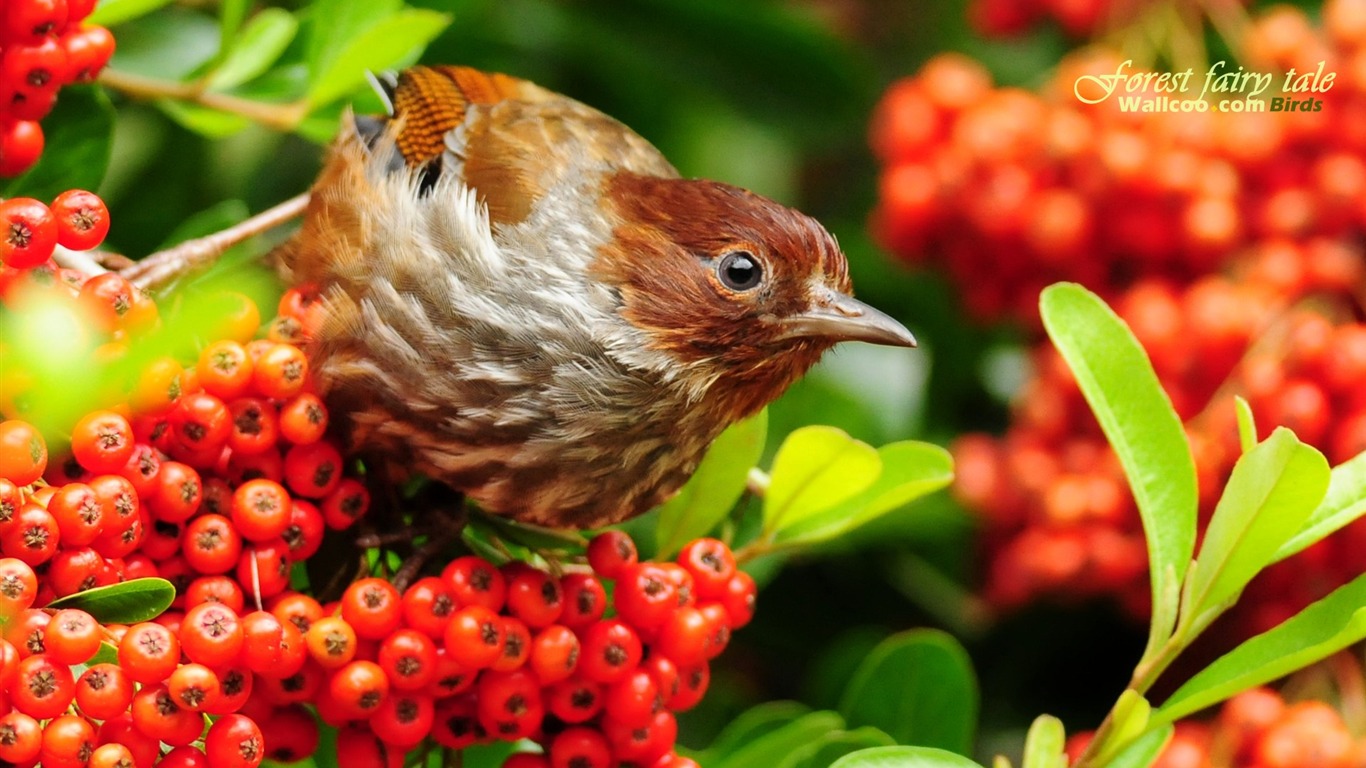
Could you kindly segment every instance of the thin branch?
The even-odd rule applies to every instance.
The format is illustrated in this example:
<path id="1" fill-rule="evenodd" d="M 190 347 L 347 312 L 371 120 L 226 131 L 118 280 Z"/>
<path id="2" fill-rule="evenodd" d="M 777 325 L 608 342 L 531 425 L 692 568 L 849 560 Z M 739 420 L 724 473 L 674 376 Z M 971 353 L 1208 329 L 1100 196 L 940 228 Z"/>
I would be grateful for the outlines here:
<path id="1" fill-rule="evenodd" d="M 53 254 L 53 259 L 60 267 L 76 270 L 90 276 L 102 274 L 109 270 L 97 262 L 90 252 L 84 251 L 76 251 L 57 245 Z"/>
<path id="2" fill-rule="evenodd" d="M 227 249 L 254 236 L 279 226 L 302 214 L 309 202 L 309 193 L 303 193 L 228 228 L 204 237 L 183 242 L 169 249 L 151 254 L 120 273 L 143 290 L 155 290 L 185 275 L 211 266 Z"/>
<path id="3" fill-rule="evenodd" d="M 132 97 L 151 100 L 172 99 L 190 102 L 221 111 L 241 116 L 268 127 L 283 131 L 292 131 L 307 117 L 309 109 L 307 102 L 277 103 L 257 101 L 223 93 L 206 90 L 202 84 L 163 80 L 107 68 L 98 76 L 98 82 Z"/>

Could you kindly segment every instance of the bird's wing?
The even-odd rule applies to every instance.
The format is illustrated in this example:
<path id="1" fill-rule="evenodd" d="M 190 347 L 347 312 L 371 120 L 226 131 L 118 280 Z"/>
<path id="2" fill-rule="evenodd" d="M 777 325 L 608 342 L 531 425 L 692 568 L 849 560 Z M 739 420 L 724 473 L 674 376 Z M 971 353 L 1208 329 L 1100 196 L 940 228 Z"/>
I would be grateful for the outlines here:
<path id="1" fill-rule="evenodd" d="M 455 173 L 487 206 L 491 223 L 496 227 L 524 220 L 537 200 L 568 177 L 589 172 L 627 171 L 650 176 L 675 177 L 677 172 L 652 145 L 618 121 L 579 102 L 512 76 L 453 66 L 410 67 L 381 83 L 393 111 L 389 117 L 358 124 L 361 133 L 373 140 L 391 134 L 406 166 L 423 171 L 429 184 L 440 176 Z"/>

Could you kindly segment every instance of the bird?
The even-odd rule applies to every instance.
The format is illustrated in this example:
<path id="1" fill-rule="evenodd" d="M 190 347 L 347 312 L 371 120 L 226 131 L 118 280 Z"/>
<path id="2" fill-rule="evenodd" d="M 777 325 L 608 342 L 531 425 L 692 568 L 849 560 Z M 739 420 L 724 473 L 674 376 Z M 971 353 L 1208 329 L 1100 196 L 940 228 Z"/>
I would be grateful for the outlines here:
<path id="1" fill-rule="evenodd" d="M 668 500 L 691 477 L 712 441 L 729 425 L 758 413 L 840 341 L 912 347 L 916 339 L 898 320 L 853 297 L 846 258 L 832 236 L 816 220 L 763 196 L 717 181 L 684 178 L 646 138 L 592 107 L 514 76 L 462 66 L 416 66 L 376 80 L 387 109 L 381 116 L 346 114 L 313 188 L 299 229 L 272 254 L 287 283 L 307 287 L 318 311 L 308 347 L 311 374 L 351 451 L 381 458 L 387 472 L 424 475 L 462 493 L 487 513 L 554 529 L 592 529 L 634 517 Z"/>

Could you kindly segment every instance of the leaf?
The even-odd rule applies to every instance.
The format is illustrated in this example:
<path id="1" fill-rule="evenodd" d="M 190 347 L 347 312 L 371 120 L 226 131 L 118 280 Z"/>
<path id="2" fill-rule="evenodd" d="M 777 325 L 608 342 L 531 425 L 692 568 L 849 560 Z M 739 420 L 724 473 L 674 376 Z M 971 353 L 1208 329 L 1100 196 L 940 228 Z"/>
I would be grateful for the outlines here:
<path id="1" fill-rule="evenodd" d="M 745 744 L 762 737 L 793 721 L 810 713 L 810 707 L 796 701 L 772 701 L 762 703 L 742 712 L 723 728 L 705 752 L 718 758 L 731 753 Z M 711 760 L 703 760 L 699 762 L 710 765 Z"/>
<path id="2" fill-rule="evenodd" d="M 875 481 L 862 492 L 840 504 L 793 524 L 784 525 L 776 537 L 776 541 L 811 543 L 837 537 L 950 484 L 954 477 L 952 456 L 944 449 L 933 444 L 914 441 L 900 441 L 876 449 L 883 468 Z"/>
<path id="3" fill-rule="evenodd" d="M 1147 355 L 1122 320 L 1094 294 L 1074 283 L 1060 283 L 1046 288 L 1041 297 L 1041 313 L 1046 330 L 1073 373 L 1080 388 L 1122 465 L 1136 500 L 1146 536 L 1152 582 L 1153 612 L 1148 645 L 1149 653 L 1171 634 L 1179 606 L 1180 589 L 1194 549 L 1196 513 L 1198 497 L 1193 457 L 1180 420 L 1161 387 Z"/>
<path id="4" fill-rule="evenodd" d="M 225 112 L 186 101 L 164 99 L 155 102 L 156 106 L 170 118 L 185 128 L 210 139 L 224 138 L 240 132 L 252 125 L 252 121 L 247 117 L 237 114 Z"/>
<path id="5" fill-rule="evenodd" d="M 867 749 L 852 753 L 834 762 L 829 768 L 982 768 L 979 764 L 960 755 L 940 749 L 912 746 L 893 746 Z"/>
<path id="6" fill-rule="evenodd" d="M 331 65 L 349 43 L 388 16 L 399 12 L 403 7 L 401 0 L 372 0 L 362 3 L 351 0 L 316 0 L 307 9 L 310 33 L 307 42 L 306 60 L 312 80 Z"/>
<path id="7" fill-rule="evenodd" d="M 767 409 L 754 416 L 730 426 L 712 444 L 693 475 L 674 497 L 661 506 L 656 529 L 657 554 L 660 558 L 670 556 L 688 542 L 709 532 L 729 513 L 744 491 L 750 470 L 756 465 L 763 450 L 767 432 Z"/>
<path id="8" fill-rule="evenodd" d="M 308 102 L 314 106 L 324 105 L 345 96 L 365 84 L 365 72 L 378 72 L 398 67 L 415 60 L 425 46 L 445 29 L 452 19 L 449 15 L 425 9 L 407 9 L 383 18 L 346 42 L 339 54 L 318 71 L 307 96 Z"/>
<path id="9" fill-rule="evenodd" d="M 219 90 L 228 89 L 251 80 L 264 73 L 279 59 L 296 35 L 299 24 L 294 15 L 280 8 L 267 8 L 254 16 L 234 39 L 225 59 L 214 70 L 207 80 L 207 88 Z"/>
<path id="10" fill-rule="evenodd" d="M 835 732 L 789 755 L 787 759 L 778 764 L 777 768 L 826 768 L 843 756 L 860 750 L 875 747 L 892 746 L 896 743 L 890 736 L 876 728 L 865 727 L 852 730 Z"/>
<path id="11" fill-rule="evenodd" d="M 1174 727 L 1170 724 L 1164 724 L 1144 734 L 1131 742 L 1107 762 L 1107 768 L 1150 768 L 1174 734 Z"/>
<path id="12" fill-rule="evenodd" d="M 219 14 L 220 40 L 220 52 L 227 52 L 232 41 L 241 27 L 250 9 L 251 0 L 221 0 Z"/>
<path id="13" fill-rule="evenodd" d="M 1134 689 L 1125 689 L 1114 706 L 1111 715 L 1114 724 L 1109 736 L 1096 756 L 1094 762 L 1099 765 L 1106 765 L 1118 754 L 1122 752 L 1136 739 L 1148 729 L 1152 713 L 1152 706 L 1145 697 Z"/>
<path id="14" fill-rule="evenodd" d="M 104 26 L 112 26 L 147 14 L 171 3 L 172 0 L 100 0 L 96 8 L 85 20 L 85 24 Z"/>
<path id="15" fill-rule="evenodd" d="M 175 588 L 168 580 L 149 576 L 103 587 L 97 587 L 54 600 L 46 606 L 51 609 L 75 608 L 83 610 L 102 623 L 132 624 L 152 620 L 168 609 L 175 596 Z"/>
<path id="16" fill-rule="evenodd" d="M 826 426 L 807 426 L 790 433 L 779 448 L 773 463 L 769 487 L 764 497 L 763 518 L 765 531 L 772 532 L 814 516 L 860 493 L 875 481 L 881 469 L 881 461 L 876 450 L 839 429 Z"/>
<path id="17" fill-rule="evenodd" d="M 1034 720 L 1026 736 L 1022 762 L 1022 768 L 1067 768 L 1068 760 L 1064 752 L 1066 738 L 1063 723 L 1055 717 L 1048 715 L 1041 715 Z"/>
<path id="18" fill-rule="evenodd" d="M 1366 637 L 1366 573 L 1307 607 L 1298 614 L 1272 629 L 1248 640 L 1215 661 L 1178 688 L 1155 713 L 1153 722 L 1170 723 L 1213 705 L 1247 689 L 1272 681 L 1324 658 Z"/>
<path id="19" fill-rule="evenodd" d="M 1354 521 L 1366 513 L 1366 453 L 1361 453 L 1334 468 L 1331 472 L 1328 488 L 1322 500 L 1301 529 L 1276 552 L 1272 562 L 1278 562 L 1299 552 Z"/>
<path id="20" fill-rule="evenodd" d="M 1248 402 L 1242 396 L 1235 396 L 1234 400 L 1241 447 L 1243 453 L 1250 451 L 1258 442 L 1254 415 Z"/>
<path id="21" fill-rule="evenodd" d="M 93 85 L 63 87 L 56 105 L 42 125 L 47 149 L 33 168 L 23 175 L 0 187 L 2 197 L 27 196 L 47 201 L 68 189 L 96 190 L 103 179 L 110 160 L 114 125 L 114 111 L 103 91 Z"/>
<path id="22" fill-rule="evenodd" d="M 1199 631 L 1212 618 L 1208 612 L 1233 601 L 1251 579 L 1274 558 L 1275 554 L 1301 527 L 1325 495 L 1331 474 L 1322 453 L 1299 441 L 1290 430 L 1279 426 L 1271 436 L 1238 459 L 1206 530 L 1201 550 L 1188 576 L 1189 601 L 1183 608 L 1182 622 Z"/>
<path id="23" fill-rule="evenodd" d="M 837 713 L 828 711 L 817 711 L 802 716 L 739 746 L 728 753 L 718 754 L 707 764 L 709 768 L 771 768 L 792 754 L 833 732 L 844 730 L 844 721 Z"/>
<path id="24" fill-rule="evenodd" d="M 899 743 L 942 748 L 963 754 L 970 753 L 978 711 L 978 695 L 975 676 L 967 653 L 953 637 L 939 630 L 921 629 L 896 634 L 878 645 L 853 675 L 842 699 L 840 709 L 851 726 L 873 726 L 886 732 Z"/>

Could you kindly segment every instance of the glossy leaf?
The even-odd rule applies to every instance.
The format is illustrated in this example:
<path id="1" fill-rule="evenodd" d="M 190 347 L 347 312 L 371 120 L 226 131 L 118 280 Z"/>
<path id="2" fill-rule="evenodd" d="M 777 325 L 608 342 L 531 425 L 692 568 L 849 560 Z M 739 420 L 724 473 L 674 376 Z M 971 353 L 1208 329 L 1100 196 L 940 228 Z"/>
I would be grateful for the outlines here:
<path id="1" fill-rule="evenodd" d="M 168 580 L 151 577 L 136 579 L 112 585 L 87 590 L 54 600 L 47 607 L 53 609 L 74 608 L 83 610 L 103 624 L 130 624 L 152 620 L 164 612 L 175 598 L 175 588 Z"/>
<path id="2" fill-rule="evenodd" d="M 838 429 L 826 426 L 808 426 L 790 433 L 778 450 L 773 462 L 769 487 L 765 495 L 763 509 L 764 529 L 770 532 L 801 523 L 857 495 L 874 483 L 881 469 L 881 461 L 875 449 Z"/>
<path id="3" fill-rule="evenodd" d="M 1235 396 L 1234 400 L 1240 441 L 1240 446 L 1243 453 L 1250 451 L 1257 443 L 1257 432 L 1254 415 L 1248 402 L 1242 396 Z"/>
<path id="4" fill-rule="evenodd" d="M 845 723 L 838 713 L 827 711 L 815 711 L 797 718 L 740 745 L 728 752 L 716 754 L 707 764 L 708 768 L 769 768 L 806 748 L 812 743 L 822 740 L 830 734 L 843 731 Z"/>
<path id="5" fill-rule="evenodd" d="M 156 106 L 182 127 L 209 138 L 224 138 L 243 131 L 252 124 L 251 120 L 241 115 L 221 111 L 189 102 L 165 99 L 157 101 Z"/>
<path id="6" fill-rule="evenodd" d="M 1106 763 L 1107 768 L 1150 768 L 1172 737 L 1175 728 L 1170 724 L 1164 724 L 1145 733 L 1132 741 Z"/>
<path id="7" fill-rule="evenodd" d="M 867 749 L 852 753 L 834 762 L 829 768 L 982 768 L 979 764 L 958 754 L 940 749 L 914 746 L 893 746 Z"/>
<path id="8" fill-rule="evenodd" d="M 1022 768 L 1067 768 L 1068 760 L 1064 751 L 1066 736 L 1063 724 L 1059 719 L 1050 715 L 1041 715 L 1034 720 L 1026 736 L 1022 762 Z"/>
<path id="9" fill-rule="evenodd" d="M 401 0 L 371 0 L 361 3 L 350 0 L 316 0 L 307 7 L 309 30 L 305 54 L 310 74 L 310 81 L 315 81 L 322 72 L 330 68 L 348 45 L 384 19 L 401 11 L 403 7 Z"/>
<path id="10" fill-rule="evenodd" d="M 106 95 L 98 87 L 86 85 L 64 87 L 55 107 L 42 124 L 47 149 L 27 173 L 1 186 L 3 197 L 27 196 L 48 202 L 65 190 L 74 188 L 96 190 L 103 179 L 110 160 L 114 125 L 114 111 Z"/>
<path id="11" fill-rule="evenodd" d="M 1121 694 L 1110 715 L 1113 725 L 1109 737 L 1101 748 L 1095 759 L 1096 764 L 1105 765 L 1123 751 L 1149 728 L 1152 712 L 1152 705 L 1143 695 L 1132 689 L 1126 689 Z"/>
<path id="12" fill-rule="evenodd" d="M 882 468 L 876 480 L 862 492 L 839 504 L 793 524 L 784 525 L 778 532 L 776 541 L 810 543 L 834 538 L 904 506 L 913 501 L 949 485 L 954 477 L 952 456 L 945 449 L 932 444 L 914 441 L 903 441 L 885 445 L 877 449 Z"/>
<path id="13" fill-rule="evenodd" d="M 1209 523 L 1199 555 L 1188 576 L 1189 602 L 1183 609 L 1182 623 L 1193 622 L 1197 630 L 1206 625 L 1208 612 L 1229 604 L 1258 572 L 1273 560 L 1275 554 L 1301 527 L 1324 496 L 1331 473 L 1322 453 L 1299 441 L 1291 431 L 1281 426 L 1267 439 L 1239 458 Z"/>
<path id="14" fill-rule="evenodd" d="M 754 416 L 730 426 L 712 444 L 693 475 L 674 497 L 661 506 L 656 531 L 657 553 L 661 558 L 671 555 L 688 542 L 709 532 L 729 513 L 744 492 L 750 470 L 756 465 L 763 450 L 767 433 L 767 409 Z"/>
<path id="15" fill-rule="evenodd" d="M 877 646 L 854 674 L 841 701 L 840 709 L 851 726 L 871 726 L 883 730 L 899 743 L 942 748 L 962 754 L 970 754 L 978 713 L 978 694 L 975 675 L 966 651 L 953 637 L 942 631 L 923 629 L 908 631 L 892 636 Z"/>
<path id="16" fill-rule="evenodd" d="M 414 61 L 428 43 L 443 31 L 452 19 L 447 14 L 421 9 L 408 9 L 383 18 L 346 43 L 339 54 L 324 67 L 317 71 L 307 96 L 308 102 L 315 106 L 327 104 L 348 94 L 365 84 L 366 72 L 380 72 L 403 66 Z"/>
<path id="17" fill-rule="evenodd" d="M 794 701 L 779 700 L 761 703 L 742 712 L 731 720 L 721 731 L 706 750 L 698 752 L 695 756 L 701 764 L 708 765 L 736 751 L 745 744 L 763 737 L 812 712 L 810 706 Z"/>
<path id="18" fill-rule="evenodd" d="M 1282 560 L 1297 553 L 1366 514 L 1366 453 L 1362 453 L 1332 469 L 1327 490 L 1322 500 L 1301 529 L 1276 552 L 1273 562 Z"/>
<path id="19" fill-rule="evenodd" d="M 835 732 L 794 752 L 786 759 L 778 764 L 778 768 L 826 768 L 841 757 L 863 749 L 896 745 L 890 736 L 876 728 L 864 727 L 852 730 Z"/>
<path id="20" fill-rule="evenodd" d="M 1215 661 L 1178 688 L 1155 713 L 1154 722 L 1172 722 L 1218 703 L 1242 691 L 1277 679 L 1295 670 L 1305 667 L 1361 640 L 1366 637 L 1366 575 L 1362 575 L 1306 608 L 1298 614 L 1272 629 L 1248 640 Z"/>
<path id="21" fill-rule="evenodd" d="M 1123 467 L 1137 504 L 1147 539 L 1152 584 L 1153 614 L 1148 646 L 1150 652 L 1170 634 L 1177 615 L 1181 586 L 1194 549 L 1196 513 L 1198 499 L 1194 463 L 1181 421 L 1159 383 L 1150 360 L 1127 326 L 1100 298 L 1075 283 L 1059 283 L 1044 290 L 1041 300 L 1041 313 L 1046 330 L 1071 371 Z"/>
<path id="22" fill-rule="evenodd" d="M 279 59 L 296 35 L 299 24 L 293 13 L 277 8 L 267 8 L 253 16 L 235 37 L 226 57 L 214 70 L 207 80 L 208 88 L 221 90 L 231 88 L 256 78 L 265 72 Z"/>
<path id="23" fill-rule="evenodd" d="M 111 26 L 143 16 L 171 3 L 172 0 L 100 0 L 95 9 L 87 18 L 85 23 L 94 25 Z"/>

